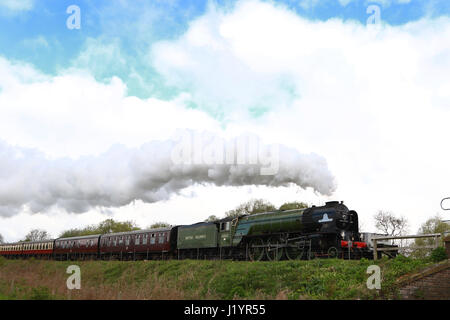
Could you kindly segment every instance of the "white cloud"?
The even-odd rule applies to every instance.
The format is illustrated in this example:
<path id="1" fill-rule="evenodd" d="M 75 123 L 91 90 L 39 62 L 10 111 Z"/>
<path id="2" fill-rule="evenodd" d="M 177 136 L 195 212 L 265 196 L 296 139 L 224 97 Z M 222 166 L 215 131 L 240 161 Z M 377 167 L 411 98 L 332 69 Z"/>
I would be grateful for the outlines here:
<path id="1" fill-rule="evenodd" d="M 412 1 L 410 0 L 365 0 L 365 5 L 367 5 L 367 6 L 371 4 L 377 3 L 383 6 L 384 7 L 388 7 L 393 4 L 408 4 Z M 345 6 L 354 1 L 356 0 L 338 0 L 340 4 L 340 5 Z"/>
<path id="2" fill-rule="evenodd" d="M 105 151 L 115 142 L 131 147 L 137 147 L 150 140 L 166 138 L 178 128 L 196 128 L 197 121 L 201 121 L 203 129 L 214 132 L 218 125 L 216 121 L 199 111 L 185 109 L 181 99 L 168 102 L 152 98 L 144 100 L 131 96 L 126 96 L 127 88 L 121 80 L 115 77 L 108 83 L 99 83 L 87 72 L 75 70 L 67 70 L 59 76 L 50 77 L 36 71 L 33 67 L 16 63 L 11 63 L 0 57 L 0 110 L 2 114 L 0 118 L 1 138 L 8 143 L 41 150 L 51 157 L 69 156 L 73 158 L 85 155 L 97 155 Z"/>
<path id="3" fill-rule="evenodd" d="M 11 11 L 27 11 L 32 9 L 34 4 L 34 0 L 0 0 L 0 7 L 3 7 Z"/>

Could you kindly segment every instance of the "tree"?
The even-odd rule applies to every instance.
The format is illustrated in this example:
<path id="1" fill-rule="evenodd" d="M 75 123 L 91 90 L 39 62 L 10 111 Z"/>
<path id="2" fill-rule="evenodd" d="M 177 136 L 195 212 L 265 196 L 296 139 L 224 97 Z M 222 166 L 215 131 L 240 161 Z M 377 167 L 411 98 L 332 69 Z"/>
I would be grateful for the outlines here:
<path id="1" fill-rule="evenodd" d="M 279 210 L 283 210 L 282 211 L 286 210 L 301 209 L 310 207 L 307 204 L 303 202 L 287 202 L 289 203 L 284 203 L 284 204 L 280 206 Z"/>
<path id="2" fill-rule="evenodd" d="M 76 229 L 70 229 L 62 232 L 59 237 L 62 238 L 67 238 L 79 236 L 82 236 L 90 234 L 91 233 L 86 233 L 85 230 L 81 229 Z M 91 234 L 96 234 L 94 233 L 93 233 Z"/>
<path id="3" fill-rule="evenodd" d="M 438 214 L 437 215 L 429 219 L 424 223 L 421 226 L 418 231 L 419 234 L 429 234 L 440 233 L 441 237 L 440 242 L 443 243 L 442 234 L 449 231 L 450 231 L 450 225 L 443 221 L 442 217 Z M 425 246 L 434 245 L 434 239 L 430 238 L 419 238 L 414 240 L 417 246 Z"/>
<path id="4" fill-rule="evenodd" d="M 156 222 L 152 224 L 146 229 L 151 229 L 164 228 L 172 226 L 168 223 L 164 222 Z"/>
<path id="5" fill-rule="evenodd" d="M 107 219 L 96 225 L 91 225 L 86 227 L 82 229 L 70 229 L 65 231 L 61 233 L 60 237 L 62 238 L 80 236 L 100 234 L 114 233 L 119 232 L 125 232 L 137 230 L 141 230 L 134 222 L 130 221 L 119 222 L 112 219 Z"/>
<path id="6" fill-rule="evenodd" d="M 374 217 L 376 223 L 375 227 L 384 234 L 391 236 L 398 236 L 403 235 L 407 232 L 408 224 L 407 219 L 403 217 L 397 217 L 390 212 L 380 210 Z"/>
<path id="7" fill-rule="evenodd" d="M 207 219 L 203 220 L 206 222 L 212 222 L 220 220 L 220 218 L 214 215 L 210 215 Z"/>
<path id="8" fill-rule="evenodd" d="M 23 241 L 28 242 L 34 241 L 49 240 L 50 238 L 50 236 L 47 231 L 39 229 L 33 229 L 28 233 Z"/>
<path id="9" fill-rule="evenodd" d="M 141 230 L 140 229 L 135 223 L 136 222 L 128 221 L 120 222 L 112 219 L 108 219 L 99 223 L 98 227 L 96 229 L 97 233 L 102 234 L 110 233 L 125 232 L 137 230 Z"/>
<path id="10" fill-rule="evenodd" d="M 276 207 L 272 204 L 269 202 L 262 199 L 253 199 L 241 204 L 234 209 L 230 210 L 225 213 L 226 217 L 235 217 L 246 214 L 253 214 L 271 211 L 275 211 Z"/>

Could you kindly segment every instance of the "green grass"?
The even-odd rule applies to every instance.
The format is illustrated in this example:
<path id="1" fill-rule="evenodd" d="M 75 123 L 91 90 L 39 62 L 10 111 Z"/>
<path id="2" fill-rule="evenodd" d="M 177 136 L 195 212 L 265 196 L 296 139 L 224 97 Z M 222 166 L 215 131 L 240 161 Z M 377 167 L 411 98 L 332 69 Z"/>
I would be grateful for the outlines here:
<path id="1" fill-rule="evenodd" d="M 319 259 L 308 261 L 254 262 L 185 260 L 121 262 L 113 261 L 64 262 L 31 260 L 12 260 L 0 259 L 0 299 L 180 299 L 381 299 L 396 298 L 396 281 L 400 276 L 420 270 L 433 262 L 429 259 L 411 259 L 400 256 L 393 260 L 382 259 L 375 262 L 367 260 L 352 261 L 333 259 Z M 73 264 L 79 265 L 81 269 L 82 289 L 69 292 L 64 285 L 67 279 L 66 268 Z M 382 290 L 368 290 L 365 285 L 369 276 L 366 272 L 368 265 L 376 264 L 380 266 L 382 275 Z"/>

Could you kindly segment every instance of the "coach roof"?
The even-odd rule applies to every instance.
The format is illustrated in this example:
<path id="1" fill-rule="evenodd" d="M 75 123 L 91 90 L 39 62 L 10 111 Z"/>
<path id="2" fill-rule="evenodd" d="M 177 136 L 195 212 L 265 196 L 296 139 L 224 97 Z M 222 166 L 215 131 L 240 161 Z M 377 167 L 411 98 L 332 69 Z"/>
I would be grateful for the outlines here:
<path id="1" fill-rule="evenodd" d="M 101 234 L 98 234 L 94 235 L 79 236 L 64 238 L 58 238 L 54 240 L 57 241 L 74 240 L 84 239 L 93 238 L 97 238 L 102 235 Z"/>
<path id="2" fill-rule="evenodd" d="M 165 227 L 163 228 L 148 229 L 142 230 L 137 230 L 124 232 L 112 233 L 102 234 L 101 236 L 103 237 L 121 235 L 129 235 L 147 233 L 153 233 L 169 231 L 174 227 Z"/>

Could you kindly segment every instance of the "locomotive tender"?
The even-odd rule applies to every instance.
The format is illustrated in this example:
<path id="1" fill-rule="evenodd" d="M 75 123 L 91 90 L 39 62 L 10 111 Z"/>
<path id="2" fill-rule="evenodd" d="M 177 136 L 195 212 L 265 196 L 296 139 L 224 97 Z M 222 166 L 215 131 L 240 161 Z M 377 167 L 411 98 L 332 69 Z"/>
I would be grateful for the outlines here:
<path id="1" fill-rule="evenodd" d="M 32 256 L 58 260 L 99 259 L 105 260 L 114 259 L 126 260 L 147 259 L 233 259 L 257 261 L 266 259 L 276 261 L 286 258 L 292 260 L 325 257 L 351 259 L 364 257 L 373 259 L 373 253 L 361 239 L 358 227 L 358 216 L 356 212 L 347 208 L 342 202 L 332 201 L 322 206 L 282 211 L 275 211 L 224 219 L 213 222 L 202 222 L 190 225 L 180 225 L 171 227 L 127 232 L 64 238 L 59 238 L 54 240 L 6 244 L 0 245 L 0 255 L 12 258 L 24 258 Z"/>

